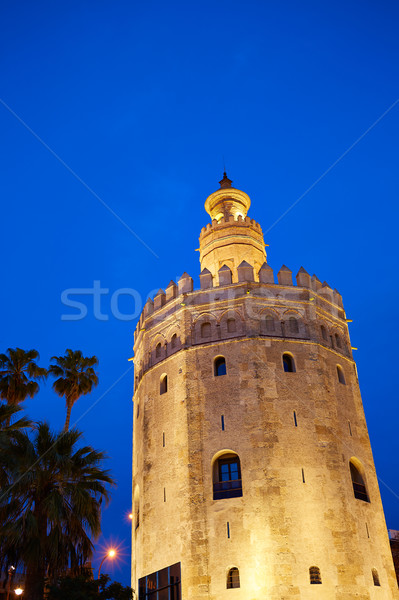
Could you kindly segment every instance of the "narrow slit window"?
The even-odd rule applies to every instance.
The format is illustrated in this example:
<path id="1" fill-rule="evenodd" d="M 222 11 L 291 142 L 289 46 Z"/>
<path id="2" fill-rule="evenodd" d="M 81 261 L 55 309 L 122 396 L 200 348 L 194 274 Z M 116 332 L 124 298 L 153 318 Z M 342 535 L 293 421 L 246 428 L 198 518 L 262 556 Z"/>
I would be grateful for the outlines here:
<path id="1" fill-rule="evenodd" d="M 227 589 L 240 588 L 240 579 L 239 572 L 238 568 L 234 567 L 228 571 L 227 580 L 227 586 L 226 584 Z"/>
<path id="2" fill-rule="evenodd" d="M 231 539 L 230 538 L 230 524 L 231 523 L 227 522 L 227 538 Z"/>
<path id="3" fill-rule="evenodd" d="M 162 443 L 163 441 L 163 447 L 165 447 L 165 432 L 163 432 L 163 438 Z"/>
<path id="4" fill-rule="evenodd" d="M 162 375 L 160 381 L 160 393 L 161 395 L 166 393 L 168 388 L 167 383 L 167 375 Z"/>
<path id="5" fill-rule="evenodd" d="M 140 406 L 138 403 L 137 405 L 136 418 L 138 418 L 140 413 Z"/>
<path id="6" fill-rule="evenodd" d="M 368 525 L 367 522 L 365 523 L 366 529 L 367 537 L 370 538 Z"/>
<path id="7" fill-rule="evenodd" d="M 217 376 L 221 376 L 226 375 L 227 371 L 226 366 L 226 362 L 224 357 L 221 356 L 214 359 L 214 375 Z"/>
<path id="8" fill-rule="evenodd" d="M 305 479 L 304 469 L 302 467 L 302 480 L 304 484 L 306 482 Z"/>
<path id="9" fill-rule="evenodd" d="M 165 487 L 163 491 L 164 497 L 164 502 L 166 502 L 166 489 Z"/>
<path id="10" fill-rule="evenodd" d="M 285 372 L 294 372 L 296 371 L 294 359 L 293 359 L 292 355 L 288 354 L 289 353 L 284 353 L 282 358 L 283 362 L 283 368 Z"/>
<path id="11" fill-rule="evenodd" d="M 297 422 L 297 418 L 296 411 L 293 411 L 294 424 L 296 428 L 298 426 Z"/>
<path id="12" fill-rule="evenodd" d="M 221 428 L 223 432 L 225 429 L 225 422 L 224 415 L 221 415 Z"/>
<path id="13" fill-rule="evenodd" d="M 348 421 L 348 425 L 350 436 L 352 436 L 352 432 L 351 425 L 350 421 Z"/>
<path id="14" fill-rule="evenodd" d="M 310 584 L 322 584 L 322 582 L 320 570 L 317 566 L 311 566 L 309 570 L 310 580 Z"/>

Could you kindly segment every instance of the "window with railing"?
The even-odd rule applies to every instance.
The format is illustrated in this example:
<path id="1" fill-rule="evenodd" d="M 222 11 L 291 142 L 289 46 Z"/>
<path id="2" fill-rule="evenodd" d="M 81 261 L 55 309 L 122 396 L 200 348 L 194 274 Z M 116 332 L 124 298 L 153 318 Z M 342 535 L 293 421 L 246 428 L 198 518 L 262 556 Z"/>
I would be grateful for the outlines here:
<path id="1" fill-rule="evenodd" d="M 364 479 L 358 467 L 350 460 L 350 471 L 352 482 L 353 490 L 355 498 L 366 502 L 370 502 L 367 490 Z"/>
<path id="2" fill-rule="evenodd" d="M 322 584 L 322 582 L 320 570 L 317 566 L 313 566 L 309 568 L 310 584 Z"/>
<path id="3" fill-rule="evenodd" d="M 213 496 L 214 500 L 229 498 L 240 497 L 242 496 L 242 486 L 240 462 L 238 455 L 228 454 L 230 455 L 224 455 L 219 458 L 214 466 L 213 489 Z"/>
<path id="4" fill-rule="evenodd" d="M 234 567 L 228 571 L 227 580 L 227 586 L 226 584 L 227 589 L 240 588 L 240 577 L 238 568 Z"/>

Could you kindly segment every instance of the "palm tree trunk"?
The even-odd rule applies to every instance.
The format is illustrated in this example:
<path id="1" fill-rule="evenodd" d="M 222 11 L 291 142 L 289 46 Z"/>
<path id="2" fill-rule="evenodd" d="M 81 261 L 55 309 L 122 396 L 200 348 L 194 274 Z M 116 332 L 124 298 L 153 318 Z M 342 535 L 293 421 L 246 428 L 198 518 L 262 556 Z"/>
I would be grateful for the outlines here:
<path id="1" fill-rule="evenodd" d="M 25 600 L 43 600 L 44 595 L 45 573 L 45 560 L 42 554 L 42 550 L 47 534 L 47 519 L 37 507 L 34 513 L 37 523 L 38 537 L 41 542 L 39 545 L 39 552 L 34 556 L 32 556 L 32 560 L 28 561 L 26 565 L 27 569 L 24 597 Z"/>
<path id="2" fill-rule="evenodd" d="M 66 419 L 64 427 L 64 432 L 67 432 L 69 429 L 71 413 L 72 406 L 72 402 L 67 400 L 67 412 Z"/>
<path id="3" fill-rule="evenodd" d="M 25 584 L 24 599 L 29 600 L 43 600 L 44 590 L 44 569 L 39 571 L 28 571 L 26 577 Z"/>

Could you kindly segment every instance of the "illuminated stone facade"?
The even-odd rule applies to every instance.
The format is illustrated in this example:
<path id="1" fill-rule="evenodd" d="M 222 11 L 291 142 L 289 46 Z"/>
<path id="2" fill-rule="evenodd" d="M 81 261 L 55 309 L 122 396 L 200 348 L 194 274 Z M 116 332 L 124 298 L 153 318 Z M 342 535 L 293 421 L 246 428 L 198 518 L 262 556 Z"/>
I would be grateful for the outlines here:
<path id="1" fill-rule="evenodd" d="M 281 267 L 275 283 L 272 269 L 267 264 L 261 227 L 247 216 L 249 196 L 233 188 L 225 175 L 220 190 L 208 198 L 205 206 L 214 221 L 200 233 L 201 289 L 194 291 L 192 278 L 186 274 L 147 301 L 134 334 L 135 372 L 133 465 L 133 537 L 132 586 L 137 590 L 141 579 L 140 600 L 163 600 L 162 592 L 155 594 L 156 576 L 151 578 L 151 590 L 143 578 L 180 563 L 182 600 L 239 600 L 328 599 L 355 600 L 398 598 L 396 579 L 341 295 L 300 268 L 294 286 L 290 269 Z M 170 599 L 178 591 L 167 588 Z"/>

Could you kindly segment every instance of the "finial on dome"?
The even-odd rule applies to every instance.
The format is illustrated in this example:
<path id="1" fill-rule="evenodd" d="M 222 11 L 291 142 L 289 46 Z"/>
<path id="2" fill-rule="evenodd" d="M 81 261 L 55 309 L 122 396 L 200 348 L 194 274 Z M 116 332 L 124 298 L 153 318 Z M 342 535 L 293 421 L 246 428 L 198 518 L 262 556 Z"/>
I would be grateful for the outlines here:
<path id="1" fill-rule="evenodd" d="M 219 182 L 220 184 L 220 188 L 222 189 L 227 188 L 231 188 L 232 186 L 232 180 L 230 180 L 227 176 L 226 172 L 224 171 L 223 177 L 221 181 Z"/>
<path id="2" fill-rule="evenodd" d="M 225 170 L 220 184 L 220 188 L 213 193 L 206 199 L 205 208 L 212 220 L 216 219 L 218 222 L 224 217 L 233 216 L 236 221 L 240 215 L 244 219 L 250 206 L 250 198 L 246 193 L 231 186 L 232 182 L 227 176 Z"/>

